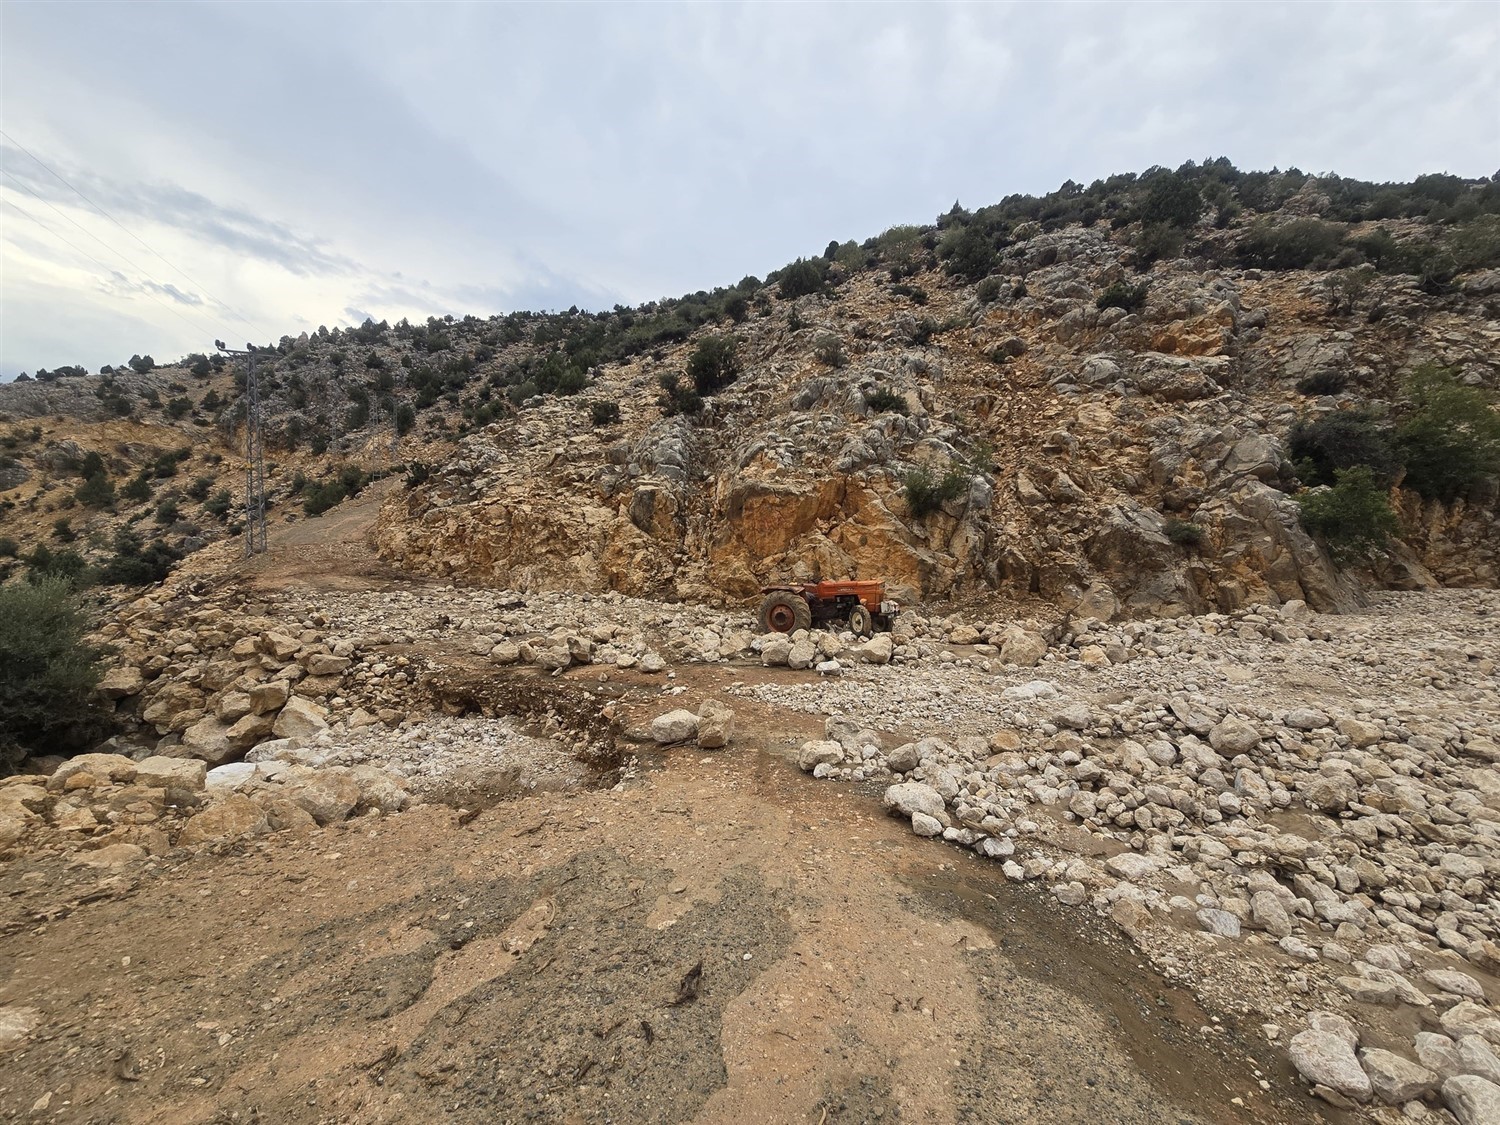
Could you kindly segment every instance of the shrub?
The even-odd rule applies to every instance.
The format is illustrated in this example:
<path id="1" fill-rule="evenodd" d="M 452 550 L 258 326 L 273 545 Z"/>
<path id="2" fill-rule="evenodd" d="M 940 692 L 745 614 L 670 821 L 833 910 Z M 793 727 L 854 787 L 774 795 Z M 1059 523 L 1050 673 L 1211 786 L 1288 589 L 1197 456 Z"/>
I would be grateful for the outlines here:
<path id="1" fill-rule="evenodd" d="M 814 344 L 813 351 L 815 358 L 821 363 L 829 367 L 838 368 L 843 366 L 846 360 L 841 339 L 833 334 L 823 334 L 818 337 Z"/>
<path id="2" fill-rule="evenodd" d="M 994 239 L 979 222 L 970 222 L 960 227 L 950 228 L 939 245 L 938 254 L 948 274 L 970 282 L 979 282 L 993 270 L 997 257 Z"/>
<path id="3" fill-rule="evenodd" d="M 968 476 L 959 470 L 950 468 L 941 478 L 935 478 L 929 470 L 919 467 L 907 473 L 903 480 L 903 490 L 908 510 L 914 518 L 921 519 L 936 511 L 946 502 L 956 499 L 967 491 L 970 482 Z"/>
<path id="4" fill-rule="evenodd" d="M 1138 285 L 1133 286 L 1123 281 L 1115 281 L 1096 298 L 1096 307 L 1101 310 L 1114 307 L 1130 311 L 1136 311 L 1144 307 L 1150 283 L 1143 282 Z"/>
<path id="5" fill-rule="evenodd" d="M 116 535 L 114 543 L 115 554 L 100 569 L 98 577 L 101 584 L 110 585 L 143 586 L 159 582 L 167 576 L 175 562 L 182 558 L 181 553 L 160 540 L 145 544 L 137 533 L 128 528 L 123 528 Z"/>
<path id="6" fill-rule="evenodd" d="M 1238 252 L 1247 265 L 1276 269 L 1303 269 L 1328 266 L 1344 245 L 1345 227 L 1309 217 L 1279 224 L 1264 220 L 1253 225 L 1239 243 Z"/>
<path id="7" fill-rule="evenodd" d="M 151 476 L 148 470 L 143 469 L 126 484 L 120 492 L 123 498 L 134 503 L 140 503 L 149 499 L 152 494 Z"/>
<path id="8" fill-rule="evenodd" d="M 38 544 L 24 560 L 29 568 L 27 579 L 33 584 L 53 579 L 63 580 L 75 588 L 84 588 L 91 584 L 93 577 L 86 561 L 76 550 L 69 548 L 54 552 L 45 544 Z"/>
<path id="9" fill-rule="evenodd" d="M 1145 224 L 1134 242 L 1136 266 L 1146 268 L 1156 261 L 1176 259 L 1182 252 L 1186 241 L 1180 229 L 1164 223 Z"/>
<path id="10" fill-rule="evenodd" d="M 1464 386 L 1449 370 L 1427 365 L 1415 371 L 1405 387 L 1410 411 L 1397 429 L 1396 445 L 1407 466 L 1405 484 L 1425 497 L 1448 502 L 1461 496 L 1483 477 L 1500 473 L 1500 415 L 1495 412 L 1493 396 L 1480 388 Z"/>
<path id="11" fill-rule="evenodd" d="M 208 496 L 214 482 L 213 478 L 208 476 L 201 476 L 193 481 L 185 491 L 188 498 L 200 502 L 204 501 Z"/>
<path id="12" fill-rule="evenodd" d="M 204 509 L 215 517 L 223 518 L 232 505 L 232 498 L 230 492 L 226 489 L 222 489 L 204 502 Z"/>
<path id="13" fill-rule="evenodd" d="M 738 324 L 743 323 L 749 315 L 749 300 L 743 292 L 735 292 L 727 298 L 723 307 L 725 313 L 733 323 Z"/>
<path id="14" fill-rule="evenodd" d="M 12 558 L 16 557 L 19 551 L 19 544 L 14 538 L 8 537 L 0 537 L 0 558 Z"/>
<path id="15" fill-rule="evenodd" d="M 740 371 L 740 363 L 737 351 L 737 340 L 731 335 L 712 335 L 701 339 L 688 361 L 687 372 L 697 393 L 704 396 L 711 394 L 736 380 Z"/>
<path id="16" fill-rule="evenodd" d="M 344 500 L 348 496 L 340 481 L 335 480 L 307 486 L 303 493 L 303 505 L 305 513 L 309 516 L 320 515 Z"/>
<path id="17" fill-rule="evenodd" d="M 404 436 L 414 428 L 416 419 L 416 411 L 410 403 L 401 403 L 397 409 L 395 415 L 395 427 L 397 435 Z"/>
<path id="18" fill-rule="evenodd" d="M 0 752 L 13 759 L 20 752 L 50 753 L 83 749 L 105 730 L 104 711 L 93 693 L 102 675 L 99 652 L 84 642 L 85 622 L 76 596 L 66 580 L 45 579 L 32 584 L 11 584 L 0 588 Z"/>
<path id="19" fill-rule="evenodd" d="M 75 491 L 75 497 L 78 503 L 90 508 L 101 509 L 109 507 L 114 503 L 115 497 L 114 487 L 108 476 L 101 472 L 88 477 Z"/>
<path id="20" fill-rule="evenodd" d="M 157 507 L 154 516 L 155 522 L 161 525 L 169 525 L 176 522 L 180 515 L 177 499 L 167 498 L 160 502 Z"/>
<path id="21" fill-rule="evenodd" d="M 606 400 L 596 400 L 590 404 L 590 415 L 593 426 L 603 426 L 617 424 L 621 419 L 621 411 L 618 402 Z"/>
<path id="22" fill-rule="evenodd" d="M 663 392 L 658 401 L 665 416 L 670 417 L 678 415 L 694 415 L 702 410 L 702 398 L 692 387 L 683 384 L 678 374 L 670 372 L 659 375 L 659 381 Z"/>
<path id="23" fill-rule="evenodd" d="M 409 489 L 414 488 L 426 483 L 431 478 L 431 468 L 427 463 L 419 461 L 413 461 L 408 466 L 405 478 L 405 486 Z"/>
<path id="24" fill-rule="evenodd" d="M 908 413 L 909 408 L 905 398 L 888 387 L 881 386 L 865 394 L 864 398 L 867 406 L 874 412 L 892 412 L 904 415 Z"/>
<path id="25" fill-rule="evenodd" d="M 156 365 L 154 359 L 149 355 L 143 356 L 135 355 L 128 361 L 128 365 L 138 374 L 144 374 L 154 369 Z"/>
<path id="26" fill-rule="evenodd" d="M 1388 487 L 1400 470 L 1400 462 L 1390 430 L 1367 410 L 1334 411 L 1315 420 L 1302 419 L 1293 425 L 1288 438 L 1288 450 L 1305 485 L 1333 484 L 1338 471 L 1359 466 L 1367 467 L 1376 479 Z"/>
<path id="27" fill-rule="evenodd" d="M 975 291 L 976 297 L 982 304 L 989 304 L 999 299 L 1004 288 L 1002 280 L 996 277 L 987 277 L 978 284 Z M 925 303 L 925 293 L 923 293 L 923 301 L 918 303 Z"/>
<path id="28" fill-rule="evenodd" d="M 1165 533 L 1170 541 L 1180 546 L 1195 549 L 1200 546 L 1204 538 L 1204 529 L 1198 524 L 1174 518 L 1168 520 L 1165 529 Z"/>
<path id="29" fill-rule="evenodd" d="M 191 400 L 184 396 L 178 396 L 168 401 L 166 408 L 167 415 L 174 420 L 179 420 L 191 411 L 192 405 Z"/>
<path id="30" fill-rule="evenodd" d="M 1385 490 L 1377 482 L 1374 474 L 1366 465 L 1337 470 L 1333 487 L 1318 488 L 1298 498 L 1304 528 L 1325 543 L 1336 561 L 1343 562 L 1366 555 L 1382 547 L 1399 526 Z"/>
<path id="31" fill-rule="evenodd" d="M 1297 382 L 1296 389 L 1302 394 L 1312 396 L 1340 394 L 1347 388 L 1348 376 L 1340 371 L 1330 369 L 1309 375 Z"/>
<path id="32" fill-rule="evenodd" d="M 53 528 L 53 536 L 61 542 L 66 543 L 74 542 L 77 538 L 77 534 L 71 526 L 71 520 L 65 516 L 54 521 Z"/>
<path id="33" fill-rule="evenodd" d="M 1163 224 L 1174 227 L 1187 228 L 1195 224 L 1204 206 L 1199 186 L 1184 176 L 1165 171 L 1152 178 L 1139 208 L 1140 218 L 1147 224 Z"/>
<path id="34" fill-rule="evenodd" d="M 827 263 L 821 259 L 805 260 L 799 258 L 793 263 L 782 270 L 778 279 L 778 293 L 784 299 L 795 299 L 802 296 L 820 292 L 825 286 L 827 274 Z"/>

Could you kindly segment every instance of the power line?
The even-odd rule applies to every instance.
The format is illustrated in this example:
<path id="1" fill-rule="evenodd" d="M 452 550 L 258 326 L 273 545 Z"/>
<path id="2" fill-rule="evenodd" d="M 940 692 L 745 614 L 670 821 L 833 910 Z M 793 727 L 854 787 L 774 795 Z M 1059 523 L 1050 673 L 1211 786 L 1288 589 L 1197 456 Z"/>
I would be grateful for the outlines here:
<path id="1" fill-rule="evenodd" d="M 273 342 L 278 338 L 275 333 L 269 333 L 265 328 L 241 314 L 231 305 L 209 292 L 206 287 L 162 255 L 142 239 L 131 231 L 59 173 L 0 128 L 0 135 L 29 157 L 52 176 L 62 183 L 112 223 L 123 231 L 186 280 L 218 303 L 240 322 L 251 327 Z"/>
<path id="2" fill-rule="evenodd" d="M 111 275 L 118 275 L 119 271 L 80 247 L 10 200 L 5 200 L 16 212 L 30 220 L 63 243 L 90 260 Z M 187 324 L 198 334 L 203 333 L 203 326 L 189 320 L 181 312 L 146 289 L 145 295 Z"/>
<path id="3" fill-rule="evenodd" d="M 18 186 L 73 226 L 117 256 L 142 275 L 147 281 L 151 280 L 149 272 L 123 253 L 102 240 L 58 208 L 29 188 L 26 184 L 4 169 L 0 169 L 3 174 Z M 223 330 L 219 328 L 209 328 L 209 335 L 216 335 Z M 197 326 L 201 332 L 205 326 L 199 322 Z"/>

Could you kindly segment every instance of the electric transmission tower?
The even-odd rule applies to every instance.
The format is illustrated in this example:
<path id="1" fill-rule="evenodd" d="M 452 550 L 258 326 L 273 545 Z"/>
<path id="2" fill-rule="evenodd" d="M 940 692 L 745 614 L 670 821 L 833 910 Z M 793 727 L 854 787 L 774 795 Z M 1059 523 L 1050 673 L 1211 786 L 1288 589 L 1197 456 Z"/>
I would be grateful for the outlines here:
<path id="1" fill-rule="evenodd" d="M 231 355 L 248 357 L 245 388 L 246 420 L 245 555 L 249 557 L 267 551 L 264 448 L 262 414 L 256 365 L 256 350 L 247 344 L 247 350 L 230 349 L 221 341 L 214 341 L 217 350 Z"/>

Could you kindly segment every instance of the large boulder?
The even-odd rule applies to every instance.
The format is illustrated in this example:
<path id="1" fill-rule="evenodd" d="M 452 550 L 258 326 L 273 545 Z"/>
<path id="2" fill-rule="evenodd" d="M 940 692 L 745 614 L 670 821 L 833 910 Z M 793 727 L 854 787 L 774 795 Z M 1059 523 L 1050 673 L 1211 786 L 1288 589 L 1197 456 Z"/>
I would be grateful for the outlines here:
<path id="1" fill-rule="evenodd" d="M 218 765 L 237 755 L 239 749 L 231 743 L 228 736 L 230 728 L 216 718 L 205 716 L 187 729 L 182 735 L 181 748 L 186 756 L 197 758 L 211 765 Z"/>
<path id="2" fill-rule="evenodd" d="M 683 742 L 696 737 L 699 725 L 699 716 L 684 709 L 676 709 L 654 718 L 650 725 L 650 734 L 654 741 L 662 745 Z"/>
<path id="3" fill-rule="evenodd" d="M 286 704 L 290 696 L 290 686 L 286 680 L 274 680 L 253 686 L 249 691 L 252 712 L 258 715 L 276 712 Z"/>
<path id="4" fill-rule="evenodd" d="M 905 782 L 888 787 L 881 801 L 885 808 L 907 817 L 920 813 L 940 820 L 944 818 L 946 806 L 943 797 L 934 787 L 921 782 Z"/>
<path id="5" fill-rule="evenodd" d="M 196 792 L 204 789 L 208 766 L 206 762 L 195 758 L 179 758 L 164 756 L 151 756 L 136 764 L 135 782 L 140 785 L 166 789 L 177 788 Z"/>
<path id="6" fill-rule="evenodd" d="M 327 709 L 302 697 L 293 697 L 287 701 L 273 724 L 273 733 L 279 738 L 309 739 L 327 729 Z"/>
<path id="7" fill-rule="evenodd" d="M 127 783 L 135 778 L 137 771 L 137 763 L 123 755 L 91 753 L 78 755 L 63 762 L 48 779 L 47 788 L 54 791 L 62 789 L 70 777 L 80 773 L 86 773 L 98 780 Z"/>
<path id="8" fill-rule="evenodd" d="M 343 820 L 360 804 L 362 788 L 349 771 L 338 769 L 315 770 L 309 770 L 300 777 L 288 779 L 283 785 L 284 796 L 310 814 L 320 827 Z"/>
<path id="9" fill-rule="evenodd" d="M 1016 626 L 1011 626 L 1005 630 L 1000 648 L 999 658 L 1004 663 L 1025 667 L 1033 667 L 1040 662 L 1045 655 L 1048 647 L 1046 639 L 1039 633 Z"/>
<path id="10" fill-rule="evenodd" d="M 1493 1125 L 1500 1120 L 1500 1086 L 1476 1075 L 1460 1075 L 1446 1080 L 1440 1089 L 1443 1102 L 1461 1125 Z"/>
<path id="11" fill-rule="evenodd" d="M 265 814 L 259 805 L 247 797 L 237 794 L 232 794 L 211 805 L 188 820 L 176 842 L 181 846 L 190 846 L 220 840 L 260 834 L 268 830 Z"/>
<path id="12" fill-rule="evenodd" d="M 700 706 L 698 711 L 697 744 L 702 749 L 720 749 L 728 745 L 733 735 L 734 727 L 734 713 L 732 709 L 717 700 L 707 699 Z"/>
<path id="13" fill-rule="evenodd" d="M 797 755 L 797 764 L 802 770 L 810 772 L 820 765 L 838 765 L 844 760 L 845 750 L 840 742 L 833 740 L 813 740 L 802 743 Z"/>
<path id="14" fill-rule="evenodd" d="M 1301 1075 L 1312 1083 L 1326 1087 L 1358 1101 L 1367 1101 L 1372 1093 L 1371 1080 L 1359 1063 L 1352 1045 L 1344 1038 L 1331 1032 L 1309 1029 L 1293 1037 L 1289 1045 L 1291 1060 Z"/>

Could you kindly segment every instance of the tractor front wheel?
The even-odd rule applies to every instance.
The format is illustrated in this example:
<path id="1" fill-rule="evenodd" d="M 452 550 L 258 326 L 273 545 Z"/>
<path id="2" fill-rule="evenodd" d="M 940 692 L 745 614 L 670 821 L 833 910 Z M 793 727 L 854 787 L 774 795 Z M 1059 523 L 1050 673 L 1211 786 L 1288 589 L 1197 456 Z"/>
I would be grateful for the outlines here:
<path id="1" fill-rule="evenodd" d="M 861 637 L 870 637 L 873 633 L 873 618 L 868 608 L 861 604 L 857 604 L 851 609 L 848 620 L 849 626 L 852 632 Z"/>
<path id="2" fill-rule="evenodd" d="M 812 614 L 808 602 L 801 596 L 786 592 L 773 592 L 765 597 L 760 607 L 759 626 L 763 633 L 775 632 L 787 634 L 811 628 Z"/>

